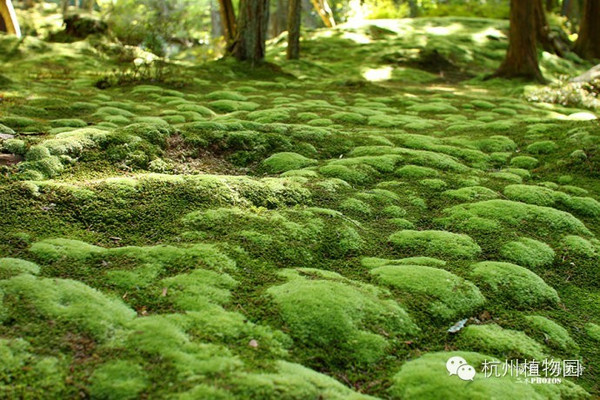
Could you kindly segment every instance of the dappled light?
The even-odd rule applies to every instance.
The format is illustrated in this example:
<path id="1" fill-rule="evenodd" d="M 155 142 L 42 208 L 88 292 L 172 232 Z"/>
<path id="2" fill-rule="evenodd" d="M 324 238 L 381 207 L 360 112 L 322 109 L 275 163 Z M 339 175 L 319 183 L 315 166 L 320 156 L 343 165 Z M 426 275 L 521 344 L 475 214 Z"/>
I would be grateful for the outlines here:
<path id="1" fill-rule="evenodd" d="M 98 1 L 0 0 L 0 377 L 0 399 L 346 400 L 588 399 L 600 397 L 600 195 L 600 77 L 593 22 L 600 18 L 591 1 L 449 0 L 214 0 L 122 0 Z"/>

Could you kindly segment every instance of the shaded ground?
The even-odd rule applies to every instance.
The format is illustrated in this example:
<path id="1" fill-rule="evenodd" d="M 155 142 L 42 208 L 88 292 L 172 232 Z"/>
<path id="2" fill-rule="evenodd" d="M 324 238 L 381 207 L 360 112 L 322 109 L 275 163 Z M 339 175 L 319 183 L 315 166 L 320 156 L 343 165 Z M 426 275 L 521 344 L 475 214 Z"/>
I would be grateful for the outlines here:
<path id="1" fill-rule="evenodd" d="M 425 19 L 412 21 L 378 21 L 358 26 L 311 32 L 301 61 L 282 62 L 284 38 L 272 42 L 268 59 L 276 65 L 253 71 L 225 60 L 201 66 L 144 67 L 113 73 L 115 55 L 127 53 L 95 39 L 68 44 L 48 44 L 29 38 L 19 44 L 10 38 L 1 39 L 7 80 L 1 80 L 0 126 L 4 153 L 22 155 L 25 161 L 4 168 L 0 189 L 0 305 L 0 353 L 6 362 L 0 370 L 0 388 L 7 397 L 178 398 L 470 398 L 583 398 L 599 394 L 600 293 L 597 160 L 600 127 L 592 112 L 524 101 L 522 83 L 480 79 L 500 62 L 506 49 L 504 22 L 467 19 Z M 481 372 L 482 362 L 493 359 L 582 360 L 584 375 L 556 385 L 525 385 L 510 377 L 486 378 L 480 372 L 472 383 L 447 375 L 446 359 L 459 355 Z M 543 54 L 542 65 L 546 75 L 575 74 L 589 67 Z M 465 318 L 465 327 L 451 335 L 447 329 Z M 167 80 L 166 85 L 141 81 L 153 77 Z M 434 49 L 436 62 L 423 64 Z M 94 85 L 100 80 L 108 83 L 103 91 Z"/>

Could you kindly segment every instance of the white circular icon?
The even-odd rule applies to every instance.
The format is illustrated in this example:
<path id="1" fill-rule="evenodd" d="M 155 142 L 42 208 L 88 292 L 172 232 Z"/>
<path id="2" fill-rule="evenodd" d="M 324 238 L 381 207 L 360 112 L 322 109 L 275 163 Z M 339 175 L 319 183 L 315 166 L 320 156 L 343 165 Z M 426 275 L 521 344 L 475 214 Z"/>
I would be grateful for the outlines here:
<path id="1" fill-rule="evenodd" d="M 464 364 L 457 369 L 457 374 L 459 378 L 466 381 L 468 380 L 472 381 L 476 373 L 475 369 L 471 366 L 467 364 Z"/>
<path id="2" fill-rule="evenodd" d="M 446 364 L 446 367 L 450 375 L 456 375 L 459 368 L 460 367 L 467 364 L 466 360 L 463 358 L 458 356 L 454 356 L 449 359 Z"/>

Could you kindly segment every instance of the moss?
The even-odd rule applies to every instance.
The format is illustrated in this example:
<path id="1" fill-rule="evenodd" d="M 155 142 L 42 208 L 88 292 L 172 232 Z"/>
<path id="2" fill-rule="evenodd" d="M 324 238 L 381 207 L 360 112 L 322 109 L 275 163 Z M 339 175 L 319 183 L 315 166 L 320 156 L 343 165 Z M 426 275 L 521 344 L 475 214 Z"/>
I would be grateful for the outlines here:
<path id="1" fill-rule="evenodd" d="M 554 205 L 561 193 L 541 186 L 519 185 L 509 185 L 505 187 L 504 192 L 505 196 L 511 200 L 520 201 L 531 204 L 534 204 L 542 206 L 550 206 Z M 564 195 L 562 197 L 566 198 L 568 196 Z"/>
<path id="2" fill-rule="evenodd" d="M 26 146 L 25 141 L 18 139 L 8 139 L 3 141 L 2 142 L 2 149 L 7 151 L 9 153 L 21 155 L 24 155 L 26 152 Z"/>
<path id="3" fill-rule="evenodd" d="M 459 340 L 462 345 L 474 350 L 492 354 L 497 356 L 502 359 L 526 358 L 531 359 L 542 360 L 548 356 L 547 349 L 542 345 L 529 337 L 522 332 L 513 330 L 505 329 L 496 324 L 488 324 L 484 325 L 469 325 L 461 331 Z"/>
<path id="4" fill-rule="evenodd" d="M 558 149 L 558 144 L 557 146 L 555 142 L 547 140 L 548 141 L 541 141 L 535 142 L 527 146 L 527 152 L 534 154 L 548 154 L 552 153 Z"/>
<path id="5" fill-rule="evenodd" d="M 600 325 L 599 325 L 592 323 L 587 323 L 585 326 L 585 330 L 588 336 L 592 339 L 597 342 L 600 342 Z"/>
<path id="6" fill-rule="evenodd" d="M 15 129 L 25 128 L 36 125 L 36 121 L 30 118 L 22 117 L 11 116 L 9 117 L 4 117 L 0 119 L 0 123 L 14 130 Z"/>
<path id="7" fill-rule="evenodd" d="M 403 208 L 398 206 L 392 205 L 388 206 L 387 206 L 381 211 L 382 215 L 393 218 L 399 218 L 404 217 L 407 215 L 407 211 Z"/>
<path id="8" fill-rule="evenodd" d="M 370 216 L 372 214 L 372 210 L 370 206 L 366 203 L 358 199 L 354 198 L 350 198 L 341 202 L 339 208 L 346 213 L 352 215 L 356 215 L 366 217 Z"/>
<path id="9" fill-rule="evenodd" d="M 376 275 L 380 281 L 395 288 L 405 292 L 427 296 L 427 311 L 437 318 L 444 319 L 454 319 L 470 315 L 483 305 L 485 300 L 477 287 L 470 282 L 459 277 L 447 271 L 441 269 L 419 265 L 385 265 L 371 270 L 372 274 Z"/>
<path id="10" fill-rule="evenodd" d="M 242 101 L 246 101 L 247 97 L 237 92 L 233 91 L 230 91 L 220 90 L 218 91 L 214 91 L 206 95 L 206 98 L 213 100 L 225 100 Z"/>
<path id="11" fill-rule="evenodd" d="M 453 190 L 447 190 L 443 192 L 443 195 L 450 198 L 462 201 L 486 200 L 498 198 L 498 194 L 494 191 L 488 188 L 480 186 L 471 186 Z"/>
<path id="12" fill-rule="evenodd" d="M 573 235 L 566 235 L 561 241 L 561 248 L 570 256 L 585 258 L 592 258 L 598 255 L 598 251 L 596 247 L 589 241 L 579 236 Z"/>
<path id="13" fill-rule="evenodd" d="M 22 339 L 2 339 L 0 341 L 0 356 L 3 361 L 0 367 L 0 392 L 4 398 L 63 398 L 72 396 L 74 393 L 68 389 L 66 383 L 67 367 L 61 359 L 53 357 L 37 355 L 33 352 L 32 346 L 26 341 Z"/>
<path id="14" fill-rule="evenodd" d="M 7 134 L 14 135 L 15 133 L 15 131 L 11 128 L 3 124 L 0 124 L 0 134 Z"/>
<path id="15" fill-rule="evenodd" d="M 93 116 L 99 117 L 104 119 L 108 116 L 117 116 L 125 118 L 131 118 L 135 116 L 135 114 L 131 112 L 124 109 L 119 108 L 115 107 L 105 106 L 99 108 Z"/>
<path id="16" fill-rule="evenodd" d="M 426 231 L 405 230 L 394 233 L 388 239 L 397 251 L 402 253 L 413 254 L 418 254 L 428 256 L 436 256 L 452 258 L 464 258 L 471 259 L 477 257 L 482 249 L 468 236 L 463 234 L 459 234 L 443 231 L 426 230 Z"/>
<path id="17" fill-rule="evenodd" d="M 287 110 L 279 108 L 275 108 L 273 109 L 268 109 L 250 112 L 247 116 L 248 119 L 262 123 L 268 123 L 281 122 L 286 121 L 290 119 L 290 114 Z"/>
<path id="18" fill-rule="evenodd" d="M 38 145 L 34 145 L 36 146 L 32 146 L 26 154 L 26 160 L 29 161 L 37 161 L 50 157 L 50 152 L 48 148 L 44 146 Z"/>
<path id="19" fill-rule="evenodd" d="M 322 356 L 332 361 L 353 360 L 358 363 L 365 364 L 373 363 L 383 356 L 388 346 L 386 339 L 378 333 L 383 329 L 391 335 L 403 337 L 416 333 L 417 329 L 406 312 L 395 302 L 378 298 L 378 290 L 346 280 L 339 275 L 327 272 L 328 279 L 315 279 L 320 276 L 319 270 L 305 269 L 299 272 L 317 276 L 313 279 L 307 279 L 300 276 L 291 275 L 292 279 L 287 283 L 269 288 L 267 292 L 272 296 L 292 337 L 307 346 L 318 349 L 322 352 Z"/>
<path id="20" fill-rule="evenodd" d="M 422 400 L 439 399 L 458 399 L 462 398 L 481 399 L 493 399 L 525 398 L 533 400 L 568 398 L 583 398 L 587 397 L 585 390 L 578 386 L 563 380 L 563 383 L 554 385 L 525 385 L 509 375 L 497 377 L 486 377 L 481 373 L 484 362 L 496 361 L 501 364 L 505 362 L 480 353 L 461 351 L 453 352 L 444 352 L 428 353 L 405 363 L 393 377 L 389 393 L 393 398 Z M 478 372 L 473 381 L 465 382 L 453 375 L 449 375 L 445 367 L 446 362 L 452 357 L 461 357 Z"/>
<path id="21" fill-rule="evenodd" d="M 7 279 L 13 276 L 21 274 L 30 274 L 37 275 L 40 269 L 38 265 L 29 261 L 24 260 L 15 258 L 0 258 L 0 279 Z"/>
<path id="22" fill-rule="evenodd" d="M 220 100 L 215 101 L 211 101 L 208 105 L 213 109 L 217 111 L 224 112 L 247 111 L 254 111 L 261 106 L 257 103 L 249 101 Z"/>
<path id="23" fill-rule="evenodd" d="M 296 153 L 290 152 L 274 153 L 262 162 L 262 165 L 265 170 L 270 173 L 281 173 L 306 167 L 315 164 L 317 160 L 313 160 Z"/>
<path id="24" fill-rule="evenodd" d="M 422 186 L 428 189 L 436 191 L 442 191 L 448 187 L 448 184 L 444 181 L 440 179 L 423 179 L 418 183 Z"/>
<path id="25" fill-rule="evenodd" d="M 444 213 L 448 216 L 439 220 L 448 226 L 461 225 L 467 221 L 482 218 L 500 223 L 510 228 L 525 232 L 533 231 L 539 234 L 552 234 L 556 233 L 567 234 L 581 234 L 588 237 L 591 233 L 580 220 L 568 213 L 551 208 L 504 200 L 488 200 L 469 204 L 463 204 L 445 209 Z"/>
<path id="26" fill-rule="evenodd" d="M 245 374 L 238 377 L 235 382 L 233 391 L 238 398 L 259 398 L 268 400 L 285 399 L 289 400 L 296 399 L 351 400 L 362 400 L 372 399 L 372 397 L 355 392 L 329 376 L 322 374 L 298 364 L 291 363 L 286 361 L 276 361 L 276 372 L 266 372 L 258 374 Z M 220 399 L 218 397 L 208 396 L 212 398 Z"/>
<path id="27" fill-rule="evenodd" d="M 538 160 L 535 158 L 528 156 L 516 156 L 518 157 L 513 157 L 510 162 L 510 165 L 514 167 L 519 168 L 527 169 L 527 170 L 535 168 L 538 164 Z"/>
<path id="28" fill-rule="evenodd" d="M 54 120 L 50 121 L 51 126 L 54 127 L 73 127 L 78 128 L 87 126 L 86 122 L 80 119 L 56 119 L 58 120 Z"/>
<path id="29" fill-rule="evenodd" d="M 444 113 L 456 113 L 460 110 L 447 103 L 437 102 L 432 102 L 434 103 L 417 104 L 407 107 L 407 110 L 411 111 L 415 111 L 421 113 L 437 113 L 435 114 Z"/>
<path id="30" fill-rule="evenodd" d="M 545 243 L 529 238 L 519 238 L 518 240 L 509 242 L 502 246 L 500 250 L 500 255 L 505 259 L 516 264 L 530 268 L 534 268 L 551 265 L 554 260 L 555 254 L 552 248 Z"/>
<path id="31" fill-rule="evenodd" d="M 100 247 L 89 244 L 81 241 L 66 239 L 48 239 L 34 243 L 29 250 L 41 260 L 47 262 L 56 261 L 68 257 L 78 261 L 82 261 L 96 254 L 102 253 L 103 249 Z"/>
<path id="32" fill-rule="evenodd" d="M 425 178 L 431 177 L 435 177 L 439 175 L 437 171 L 431 168 L 418 166 L 414 165 L 406 165 L 394 171 L 396 175 L 402 178 L 414 180 L 419 180 Z"/>
<path id="33" fill-rule="evenodd" d="M 525 318 L 531 331 L 537 332 L 543 337 L 544 341 L 548 346 L 566 351 L 569 355 L 577 355 L 579 352 L 579 347 L 576 342 L 572 339 L 567 330 L 557 323 L 545 317 L 538 315 L 525 316 Z"/>
<path id="34" fill-rule="evenodd" d="M 4 293 L 4 306 L 9 308 L 10 317 L 18 321 L 22 318 L 26 318 L 30 314 L 24 312 L 21 307 L 27 307 L 44 319 L 49 318 L 54 319 L 56 323 L 89 334 L 99 340 L 104 340 L 117 328 L 135 317 L 136 313 L 125 305 L 119 300 L 110 298 L 98 291 L 80 282 L 71 280 L 39 278 L 27 274 L 23 274 L 4 281 L 0 281 L 0 288 Z"/>
<path id="35" fill-rule="evenodd" d="M 352 124 L 363 124 L 367 121 L 367 117 L 357 113 L 349 112 L 339 112 L 331 115 L 330 117 L 333 121 Z"/>
<path id="36" fill-rule="evenodd" d="M 470 275 L 475 282 L 483 285 L 498 299 L 518 308 L 536 307 L 551 304 L 556 304 L 559 300 L 556 290 L 549 286 L 537 275 L 527 269 L 514 264 L 499 262 L 487 261 L 474 264 Z"/>
<path id="37" fill-rule="evenodd" d="M 148 385 L 148 380 L 146 375 L 140 365 L 124 360 L 116 360 L 102 365 L 94 371 L 91 378 L 90 393 L 93 398 L 100 399 L 131 399 L 138 398 L 138 396 Z"/>
<path id="38" fill-rule="evenodd" d="M 341 179 L 349 183 L 354 184 L 359 184 L 368 182 L 368 175 L 362 172 L 355 169 L 352 169 L 343 165 L 327 165 L 319 168 L 319 172 L 327 177 L 332 177 Z"/>

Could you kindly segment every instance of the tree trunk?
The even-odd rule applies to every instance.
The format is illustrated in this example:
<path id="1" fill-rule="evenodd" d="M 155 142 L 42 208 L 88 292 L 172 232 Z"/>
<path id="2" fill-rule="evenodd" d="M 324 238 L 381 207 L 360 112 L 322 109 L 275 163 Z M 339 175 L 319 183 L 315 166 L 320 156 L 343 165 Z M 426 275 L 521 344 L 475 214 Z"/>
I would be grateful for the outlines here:
<path id="1" fill-rule="evenodd" d="M 542 0 L 534 0 L 535 28 L 537 41 L 545 51 L 556 54 L 562 58 L 563 52 L 558 44 L 553 37 L 546 16 L 544 6 Z"/>
<path id="2" fill-rule="evenodd" d="M 235 42 L 232 49 L 232 53 L 238 60 L 242 61 L 246 60 L 255 63 L 264 59 L 265 53 L 265 46 L 269 15 L 269 0 L 240 0 L 240 10 L 237 27 L 237 32 Z"/>
<path id="3" fill-rule="evenodd" d="M 545 82 L 539 67 L 537 56 L 536 43 L 536 30 L 531 28 L 535 25 L 535 1 L 511 0 L 510 17 L 509 44 L 506 57 L 503 63 L 493 76 L 498 77 L 512 78 L 518 77 L 535 80 L 539 82 Z"/>
<path id="4" fill-rule="evenodd" d="M 21 32 L 13 6 L 10 0 L 0 0 L 0 31 L 15 35 L 19 37 L 21 36 Z"/>
<path id="5" fill-rule="evenodd" d="M 232 45 L 235 39 L 237 32 L 237 30 L 233 5 L 231 0 L 219 0 L 219 5 L 224 35 L 225 39 L 228 44 L 228 48 Z"/>
<path id="6" fill-rule="evenodd" d="M 224 36 L 223 25 L 221 18 L 221 13 L 220 15 L 219 7 L 216 3 L 216 0 L 210 0 L 210 5 L 211 27 L 211 38 L 218 38 Z"/>
<path id="7" fill-rule="evenodd" d="M 596 0 L 585 0 L 582 18 L 580 26 L 579 36 L 575 44 L 574 50 L 580 57 L 587 59 L 600 59 L 600 1 Z"/>
<path id="8" fill-rule="evenodd" d="M 556 5 L 556 0 L 546 0 L 546 11 L 548 12 L 552 12 L 554 9 Z"/>
<path id="9" fill-rule="evenodd" d="M 272 37 L 275 37 L 287 30 L 287 19 L 289 6 L 287 0 L 277 0 L 277 4 L 275 14 L 271 15 L 270 22 L 270 33 Z"/>
<path id="10" fill-rule="evenodd" d="M 301 15 L 301 7 L 302 3 L 301 0 L 289 0 L 288 13 L 288 37 L 287 58 L 291 60 L 292 59 L 298 59 L 300 51 L 300 37 Z"/>

